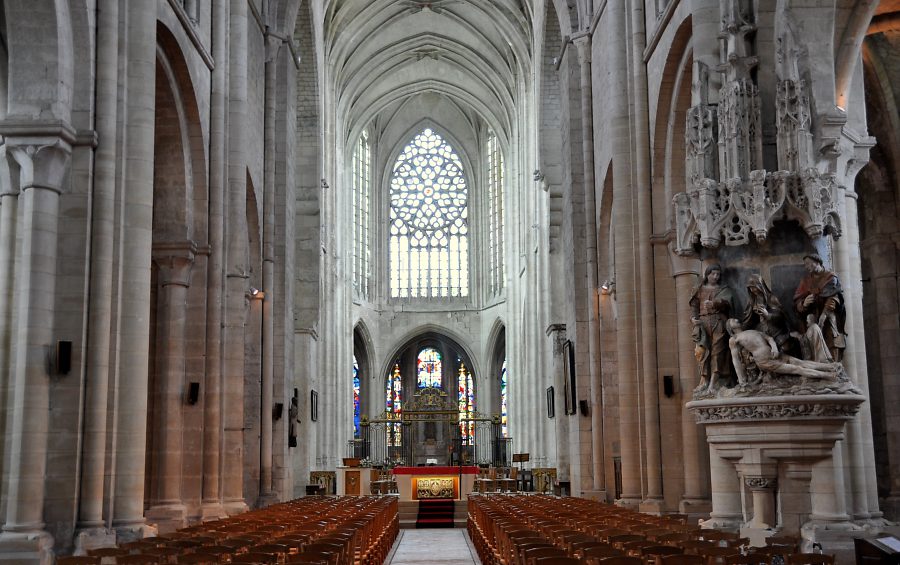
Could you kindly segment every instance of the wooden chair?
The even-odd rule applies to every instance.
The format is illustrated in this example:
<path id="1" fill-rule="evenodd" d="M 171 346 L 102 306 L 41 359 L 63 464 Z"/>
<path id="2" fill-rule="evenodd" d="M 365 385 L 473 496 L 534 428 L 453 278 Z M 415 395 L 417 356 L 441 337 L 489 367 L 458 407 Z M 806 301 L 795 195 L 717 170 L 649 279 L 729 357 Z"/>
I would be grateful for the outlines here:
<path id="1" fill-rule="evenodd" d="M 533 564 L 535 559 L 546 557 L 566 557 L 565 552 L 555 547 L 531 548 L 523 552 L 524 562 L 529 565 Z"/>
<path id="2" fill-rule="evenodd" d="M 711 547 L 707 548 L 703 548 L 697 551 L 697 554 L 705 558 L 708 565 L 721 565 L 726 557 L 737 555 L 740 553 L 738 549 L 729 547 Z"/>
<path id="3" fill-rule="evenodd" d="M 101 565 L 101 558 L 94 556 L 65 556 L 63 557 L 58 557 L 56 561 L 58 565 Z"/>
<path id="4" fill-rule="evenodd" d="M 563 557 L 550 556 L 546 557 L 535 558 L 532 562 L 535 565 L 581 565 L 581 561 L 579 559 L 572 557 Z"/>
<path id="5" fill-rule="evenodd" d="M 705 560 L 702 556 L 685 554 L 660 555 L 656 557 L 655 563 L 658 565 L 705 565 Z"/>
<path id="6" fill-rule="evenodd" d="M 220 559 L 217 555 L 200 552 L 196 552 L 192 553 L 188 553 L 178 556 L 177 561 L 179 565 L 183 564 L 202 565 L 217 565 L 220 561 Z"/>
<path id="7" fill-rule="evenodd" d="M 705 548 L 718 547 L 717 542 L 706 540 L 693 540 L 686 540 L 678 543 L 678 546 L 683 548 L 686 554 L 698 554 L 698 552 Z"/>
<path id="8" fill-rule="evenodd" d="M 639 557 L 621 556 L 615 556 L 613 557 L 608 557 L 600 559 L 597 563 L 601 565 L 645 565 L 643 560 Z"/>
<path id="9" fill-rule="evenodd" d="M 736 554 L 738 555 L 727 556 L 723 558 L 724 565 L 772 565 L 772 557 L 761 553 L 752 553 L 745 555 Z"/>
<path id="10" fill-rule="evenodd" d="M 612 557 L 621 557 L 625 556 L 623 552 L 605 544 L 582 548 L 576 551 L 576 556 L 589 563 L 599 563 L 601 559 Z"/>
<path id="11" fill-rule="evenodd" d="M 646 558 L 648 557 L 659 556 L 678 555 L 683 554 L 683 549 L 676 547 L 664 545 L 653 545 L 651 546 L 645 546 L 640 548 L 640 553 L 642 557 Z"/>
<path id="12" fill-rule="evenodd" d="M 237 555 L 232 558 L 232 563 L 253 564 L 259 564 L 274 565 L 278 563 L 278 559 L 277 555 L 272 554 L 248 552 L 243 554 Z"/>
<path id="13" fill-rule="evenodd" d="M 136 554 L 134 555 L 130 555 L 120 556 L 116 558 L 116 565 L 159 565 L 159 561 L 156 556 L 150 555 Z"/>
<path id="14" fill-rule="evenodd" d="M 834 555 L 828 554 L 815 554 L 796 553 L 792 554 L 784 555 L 785 561 L 785 565 L 834 565 Z"/>

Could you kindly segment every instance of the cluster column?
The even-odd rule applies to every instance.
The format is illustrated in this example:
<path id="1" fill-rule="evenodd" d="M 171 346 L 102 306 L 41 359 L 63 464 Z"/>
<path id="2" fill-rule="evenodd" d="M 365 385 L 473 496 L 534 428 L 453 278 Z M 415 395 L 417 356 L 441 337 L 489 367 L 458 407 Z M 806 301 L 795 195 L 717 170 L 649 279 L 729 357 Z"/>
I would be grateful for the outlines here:
<path id="1" fill-rule="evenodd" d="M 155 246 L 153 260 L 159 268 L 159 351 L 157 396 L 155 446 L 158 451 L 157 489 L 153 505 L 147 512 L 147 517 L 158 524 L 161 531 L 173 530 L 184 526 L 186 522 L 186 508 L 182 499 L 183 443 L 183 407 L 185 395 L 185 336 L 187 295 L 190 284 L 190 275 L 196 249 L 192 242 Z"/>
<path id="2" fill-rule="evenodd" d="M 43 515 L 50 411 L 49 381 L 52 370 L 51 353 L 54 349 L 54 311 L 55 303 L 59 199 L 68 169 L 74 132 L 68 124 L 61 122 L 8 121 L 0 125 L 0 135 L 4 135 L 10 176 L 16 176 L 21 190 L 16 203 L 22 224 L 17 230 L 21 243 L 14 297 L 18 314 L 11 334 L 15 344 L 11 378 L 13 389 L 11 442 L 8 465 L 9 479 L 6 519 L 0 539 L 0 556 L 14 560 L 48 562 L 52 557 L 52 537 L 44 529 Z M 15 209 L 11 193 L 3 196 L 4 216 Z M 7 267 L 10 263 L 10 249 L 2 254 Z"/>

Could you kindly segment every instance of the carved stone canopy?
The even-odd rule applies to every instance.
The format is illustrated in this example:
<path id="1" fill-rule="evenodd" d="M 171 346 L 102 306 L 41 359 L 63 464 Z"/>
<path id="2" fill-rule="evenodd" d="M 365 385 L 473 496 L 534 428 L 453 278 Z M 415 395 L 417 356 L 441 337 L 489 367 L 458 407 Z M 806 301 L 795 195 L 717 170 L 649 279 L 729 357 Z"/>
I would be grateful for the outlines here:
<path id="1" fill-rule="evenodd" d="M 736 178 L 721 182 L 706 178 L 688 188 L 687 192 L 677 194 L 674 199 L 676 211 L 676 236 L 675 251 L 681 255 L 693 254 L 695 243 L 699 242 L 703 247 L 716 248 L 723 243 L 729 247 L 749 244 L 751 233 L 757 241 L 765 241 L 776 220 L 786 219 L 798 222 L 812 239 L 827 234 L 837 238 L 841 236 L 842 228 L 838 207 L 840 187 L 834 174 L 820 172 L 812 167 L 801 172 L 753 170 L 748 181 Z"/>

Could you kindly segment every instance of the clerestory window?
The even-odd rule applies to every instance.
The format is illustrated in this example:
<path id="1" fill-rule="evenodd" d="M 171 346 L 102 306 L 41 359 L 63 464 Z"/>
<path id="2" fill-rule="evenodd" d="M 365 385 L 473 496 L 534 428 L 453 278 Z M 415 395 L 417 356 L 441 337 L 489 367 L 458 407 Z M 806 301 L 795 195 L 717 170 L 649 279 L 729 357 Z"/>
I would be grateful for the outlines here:
<path id="1" fill-rule="evenodd" d="M 485 161 L 487 166 L 486 177 L 488 200 L 488 210 L 490 230 L 489 237 L 489 289 L 491 293 L 496 295 L 503 289 L 505 282 L 503 230 L 504 232 L 503 190 L 503 158 L 496 135 L 492 131 L 487 138 Z"/>
<path id="2" fill-rule="evenodd" d="M 433 129 L 425 128 L 400 153 L 393 167 L 390 189 L 390 227 L 389 231 L 390 281 L 391 297 L 398 298 L 468 297 L 469 287 L 468 192 L 461 161 L 454 149 Z"/>
<path id="3" fill-rule="evenodd" d="M 367 300 L 369 292 L 370 269 L 369 221 L 371 182 L 371 151 L 368 133 L 364 130 L 359 139 L 353 155 L 351 176 L 353 201 L 354 225 L 354 233 L 353 282 L 357 295 Z"/>

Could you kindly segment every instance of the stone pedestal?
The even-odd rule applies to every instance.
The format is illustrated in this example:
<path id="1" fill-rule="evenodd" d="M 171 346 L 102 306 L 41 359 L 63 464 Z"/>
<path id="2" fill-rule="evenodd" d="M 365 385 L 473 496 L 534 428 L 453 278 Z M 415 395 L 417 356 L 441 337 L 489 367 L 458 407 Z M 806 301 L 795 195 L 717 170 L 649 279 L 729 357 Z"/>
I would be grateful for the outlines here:
<path id="1" fill-rule="evenodd" d="M 807 537 L 816 524 L 827 524 L 830 529 L 855 528 L 843 507 L 843 490 L 837 487 L 833 453 L 836 442 L 844 439 L 845 423 L 855 417 L 865 398 L 854 390 L 838 393 L 824 390 L 820 393 L 768 396 L 725 397 L 688 402 L 687 407 L 705 427 L 711 454 L 712 464 L 712 517 L 731 518 L 730 524 L 706 524 L 713 526 L 734 525 L 735 505 L 740 501 L 740 533 L 758 544 L 776 532 Z"/>

